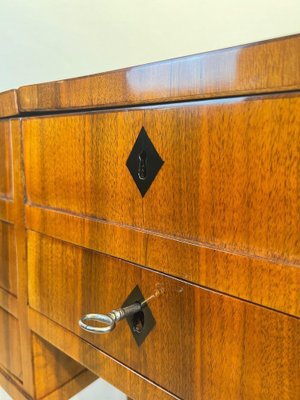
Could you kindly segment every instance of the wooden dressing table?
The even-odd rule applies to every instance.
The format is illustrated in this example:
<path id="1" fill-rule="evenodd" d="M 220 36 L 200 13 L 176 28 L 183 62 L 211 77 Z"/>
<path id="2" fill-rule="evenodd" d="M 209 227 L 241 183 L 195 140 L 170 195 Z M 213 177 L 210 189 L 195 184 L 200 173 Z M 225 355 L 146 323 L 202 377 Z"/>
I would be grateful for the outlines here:
<path id="1" fill-rule="evenodd" d="M 0 385 L 15 399 L 67 399 L 100 376 L 134 399 L 239 400 L 295 400 L 300 398 L 300 129 L 300 35 L 288 37 L 80 78 L 27 86 L 0 95 Z"/>

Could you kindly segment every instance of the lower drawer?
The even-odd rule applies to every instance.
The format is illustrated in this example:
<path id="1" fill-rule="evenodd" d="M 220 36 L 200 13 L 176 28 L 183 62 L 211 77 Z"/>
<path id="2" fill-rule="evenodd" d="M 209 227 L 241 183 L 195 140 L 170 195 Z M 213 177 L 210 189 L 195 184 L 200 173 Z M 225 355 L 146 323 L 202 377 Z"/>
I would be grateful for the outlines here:
<path id="1" fill-rule="evenodd" d="M 78 335 L 174 394 L 185 399 L 252 399 L 296 399 L 300 398 L 299 379 L 300 375 L 299 350 L 300 323 L 298 319 L 183 282 L 126 262 L 29 231 L 28 238 L 29 298 L 30 306 Z M 156 322 L 142 343 L 138 343 L 126 321 L 120 322 L 114 331 L 105 335 L 97 335 L 81 330 L 78 325 L 79 318 L 86 313 L 105 313 L 121 306 L 131 292 L 137 285 L 145 298 L 150 298 L 159 290 L 161 294 L 149 301 L 149 306 Z M 144 334 L 148 322 L 146 312 L 144 326 L 140 335 Z"/>
<path id="2" fill-rule="evenodd" d="M 19 324 L 18 320 L 7 312 L 0 308 L 0 368 L 2 367 L 15 376 L 18 380 L 22 381 L 22 371 L 20 339 Z"/>

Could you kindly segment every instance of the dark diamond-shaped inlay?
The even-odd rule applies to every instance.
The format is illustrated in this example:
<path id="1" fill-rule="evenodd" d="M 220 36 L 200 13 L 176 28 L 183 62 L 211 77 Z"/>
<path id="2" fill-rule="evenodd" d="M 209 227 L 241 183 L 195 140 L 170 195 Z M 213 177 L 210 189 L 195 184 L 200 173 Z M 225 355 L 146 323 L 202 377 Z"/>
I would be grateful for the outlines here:
<path id="1" fill-rule="evenodd" d="M 158 173 L 164 162 L 161 158 L 143 127 L 140 132 L 126 163 L 127 166 L 143 198 L 144 197 Z"/>
<path id="2" fill-rule="evenodd" d="M 155 326 L 156 322 L 150 309 L 148 305 L 149 304 L 145 304 L 141 312 L 127 317 L 127 321 L 130 329 L 137 344 L 139 347 L 143 343 L 146 338 Z M 130 294 L 122 306 L 123 308 L 130 305 L 136 302 L 143 303 L 145 300 L 138 286 L 136 286 Z M 140 332 L 136 328 L 142 318 L 142 326 Z"/>

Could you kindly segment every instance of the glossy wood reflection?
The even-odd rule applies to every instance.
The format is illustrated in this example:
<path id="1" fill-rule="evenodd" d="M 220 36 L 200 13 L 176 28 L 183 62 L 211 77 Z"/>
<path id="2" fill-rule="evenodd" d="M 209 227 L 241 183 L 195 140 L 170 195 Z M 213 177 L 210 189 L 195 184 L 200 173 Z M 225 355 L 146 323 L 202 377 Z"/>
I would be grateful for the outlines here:
<path id="1" fill-rule="evenodd" d="M 244 399 L 297 399 L 300 393 L 298 383 L 300 370 L 299 359 L 299 341 L 300 325 L 297 319 L 218 294 L 157 274 L 110 257 L 88 251 L 29 231 L 28 255 L 29 265 L 29 294 L 30 306 L 98 347 L 169 391 L 184 399 L 218 399 L 222 398 L 239 399 L 242 390 Z M 157 324 L 139 348 L 134 340 L 126 322 L 120 323 L 114 332 L 108 335 L 94 335 L 80 330 L 77 322 L 80 316 L 89 312 L 107 312 L 121 305 L 137 284 L 146 298 L 152 295 L 158 286 L 163 289 L 163 294 L 152 301 L 150 305 Z"/>
<path id="2" fill-rule="evenodd" d="M 0 364 L 1 384 L 14 399 L 22 399 L 26 397 L 35 398 L 35 387 L 40 398 L 41 393 L 47 384 L 52 384 L 50 392 L 56 394 L 60 400 L 68 400 L 67 393 L 74 395 L 74 390 L 83 388 L 83 382 L 90 383 L 89 374 L 81 375 L 78 381 L 67 380 L 68 386 L 59 384 L 63 389 L 63 393 L 60 393 L 60 387 L 55 387 L 53 379 L 45 377 L 44 370 L 40 365 L 33 364 L 30 330 L 27 315 L 27 284 L 26 243 L 24 207 L 24 188 L 21 149 L 20 119 L 13 119 L 0 121 Z M 51 360 L 52 371 L 60 371 L 60 378 L 63 377 L 62 368 L 69 369 L 57 350 Z M 42 381 L 38 378 L 43 375 Z M 40 355 L 42 359 L 43 348 Z M 84 367 L 79 367 L 82 372 Z"/>
<path id="3" fill-rule="evenodd" d="M 110 219 L 142 226 L 142 199 L 137 196 L 132 183 L 132 179 L 124 163 L 130 152 L 142 124 L 143 111 L 138 111 L 133 113 L 109 113 L 98 116 L 85 116 L 31 119 L 23 120 L 24 150 L 27 191 L 29 201 L 35 203 L 53 207 L 67 209 L 73 212 L 100 216 L 106 219 Z"/>
<path id="4" fill-rule="evenodd" d="M 23 87 L 18 90 L 21 111 L 29 111 L 71 109 L 136 104 L 156 103 L 194 99 L 233 96 L 239 94 L 249 94 L 265 92 L 273 92 L 300 89 L 300 35 L 287 37 L 245 46 L 241 46 L 160 62 L 84 77 Z"/>
<path id="5" fill-rule="evenodd" d="M 115 112 L 23 120 L 25 169 L 29 202 L 40 205 L 139 227 L 214 246 L 218 248 L 287 261 L 297 264 L 300 260 L 300 242 L 299 231 L 300 219 L 299 182 L 300 98 L 297 94 L 283 98 L 273 97 L 212 101 L 165 107 L 146 108 L 143 115 L 142 111 L 130 110 Z M 143 124 L 157 150 L 165 162 L 143 200 L 126 166 L 127 159 Z"/>
<path id="6" fill-rule="evenodd" d="M 237 297 L 300 317 L 300 271 L 298 266 L 264 259 L 259 257 L 250 257 L 246 254 L 221 251 L 195 242 L 181 241 L 176 238 L 150 232 L 104 221 L 76 216 L 64 212 L 40 208 L 41 207 L 26 206 L 26 212 L 27 226 L 31 229 L 79 245 L 151 268 L 158 271 L 164 272 Z"/>
<path id="7" fill-rule="evenodd" d="M 74 79 L 28 86 L 0 94 L 0 384 L 16 400 L 66 400 L 99 375 L 135 400 L 298 400 L 300 396 L 300 150 L 300 34 L 289 37 Z M 126 321 L 121 322 L 113 333 L 106 336 L 93 335 L 79 329 L 78 320 L 84 313 L 109 311 L 121 305 L 137 284 L 146 298 L 160 292 L 149 304 L 157 324 L 140 347 L 136 345 Z M 143 126 L 164 163 L 146 195 L 142 198 L 126 166 L 127 159 Z M 152 168 L 146 156 L 146 169 Z"/>

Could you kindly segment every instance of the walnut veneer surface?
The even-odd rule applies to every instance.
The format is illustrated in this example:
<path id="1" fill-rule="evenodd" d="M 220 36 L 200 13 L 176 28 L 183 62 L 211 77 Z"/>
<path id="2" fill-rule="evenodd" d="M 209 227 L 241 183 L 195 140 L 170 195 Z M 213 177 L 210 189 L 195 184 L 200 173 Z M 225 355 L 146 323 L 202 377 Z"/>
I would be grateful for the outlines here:
<path id="1" fill-rule="evenodd" d="M 22 399 L 46 399 L 48 395 L 61 400 L 67 399 L 95 379 L 95 375 L 89 372 L 82 366 L 63 354 L 58 350 L 32 338 L 31 329 L 28 323 L 27 308 L 28 310 L 26 247 L 25 214 L 23 168 L 20 117 L 16 118 L 5 118 L 0 120 L 0 385 L 11 395 L 14 400 Z M 0 115 L 5 116 L 11 100 L 6 104 L 8 97 L 0 95 Z M 69 367 L 76 363 L 76 370 Z M 61 371 L 67 371 L 65 377 Z M 37 362 L 43 358 L 43 363 Z M 8 116 L 14 112 L 7 112 Z M 16 92 L 8 92 L 12 95 Z"/>
<path id="2" fill-rule="evenodd" d="M 19 109 L 17 97 L 17 91 L 15 90 L 11 90 L 4 92 L 0 93 L 0 118 L 7 117 L 15 116 L 19 114 Z"/>
<path id="3" fill-rule="evenodd" d="M 299 89 L 300 71 L 300 44 L 299 35 L 241 46 L 149 64 L 85 77 L 22 87 L 18 90 L 20 111 L 50 111 L 54 110 L 103 107 L 138 104 L 160 103 L 164 102 L 244 95 L 257 93 L 280 92 Z"/>
<path id="4" fill-rule="evenodd" d="M 0 95 L 0 252 L 0 317 L 5 323 L 0 330 L 0 382 L 13 392 L 19 386 L 21 398 L 65 399 L 100 375 L 134 399 L 207 399 L 212 400 L 265 399 L 296 400 L 300 395 L 300 34 L 289 37 L 110 72 L 93 76 L 27 86 Z M 120 306 L 137 284 L 146 299 L 159 287 L 163 293 L 148 304 L 157 324 L 139 347 L 127 323 L 120 321 L 114 332 L 100 336 L 79 329 L 78 320 L 83 314 L 94 312 L 105 313 Z M 141 195 L 127 167 L 127 159 L 143 127 L 164 163 L 146 193 Z M 135 178 L 148 180 L 153 168 L 151 154 L 143 150 L 145 176 Z M 142 152 L 132 160 L 140 174 Z M 18 114 L 18 118 L 6 118 Z"/>
<path id="5" fill-rule="evenodd" d="M 244 398 L 286 398 L 298 399 L 300 327 L 297 319 L 188 284 L 102 254 L 85 251 L 78 247 L 28 231 L 29 306 L 71 331 L 181 398 L 188 399 L 218 399 L 223 398 L 238 399 L 242 388 Z M 126 323 L 120 323 L 112 334 L 102 335 L 87 333 L 80 329 L 76 317 L 97 310 L 110 310 L 121 305 L 137 284 L 145 298 L 150 298 L 159 286 L 162 291 L 162 295 L 149 303 L 157 325 L 139 348 L 136 343 Z"/>

